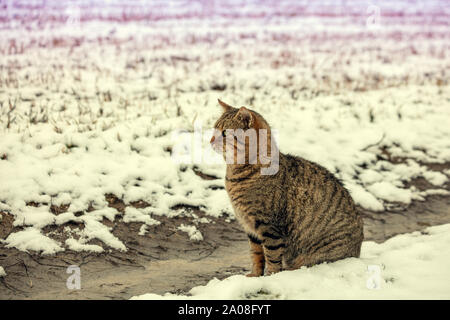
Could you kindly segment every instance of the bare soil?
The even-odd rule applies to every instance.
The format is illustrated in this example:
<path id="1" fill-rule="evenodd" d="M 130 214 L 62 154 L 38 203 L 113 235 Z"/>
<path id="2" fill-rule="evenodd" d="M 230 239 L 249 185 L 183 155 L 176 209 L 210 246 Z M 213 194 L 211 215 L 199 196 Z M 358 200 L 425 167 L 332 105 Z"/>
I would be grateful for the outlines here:
<path id="1" fill-rule="evenodd" d="M 148 293 L 187 293 L 192 287 L 205 284 L 214 277 L 221 279 L 234 274 L 244 274 L 250 270 L 250 262 L 247 239 L 242 229 L 236 221 L 226 222 L 224 218 L 211 218 L 211 223 L 199 224 L 198 228 L 204 236 L 204 241 L 196 242 L 189 240 L 187 234 L 176 229 L 180 224 L 190 222 L 188 217 L 158 217 L 161 223 L 144 236 L 137 236 L 141 223 L 125 223 L 119 220 L 114 223 L 107 221 L 113 229 L 113 233 L 129 248 L 127 252 L 109 250 L 100 254 L 88 253 L 64 252 L 51 256 L 42 256 L 36 253 L 28 253 L 6 248 L 0 242 L 0 266 L 4 266 L 7 276 L 0 279 L 0 299 L 127 299 L 133 296 Z M 377 213 L 361 209 L 365 225 L 365 240 L 381 242 L 398 234 L 422 230 L 429 226 L 450 223 L 450 196 L 429 196 L 425 202 L 414 202 L 406 208 L 393 204 L 389 210 Z M 81 270 L 81 290 L 69 290 L 66 286 L 67 279 L 70 275 L 65 272 L 70 265 L 78 265 Z M 5 239 L 8 234 L 19 229 L 12 226 L 13 217 L 5 212 L 0 212 L 3 218 L 0 224 L 0 239 Z M 109 205 L 123 211 L 126 205 L 112 195 L 106 195 Z M 185 207 L 201 217 L 205 214 L 197 208 Z M 425 181 L 412 181 L 420 189 L 427 187 Z M 131 204 L 136 207 L 144 207 L 148 205 L 144 201 Z M 53 208 L 54 212 L 63 212 L 68 208 Z M 47 232 L 58 227 L 47 227 Z"/>

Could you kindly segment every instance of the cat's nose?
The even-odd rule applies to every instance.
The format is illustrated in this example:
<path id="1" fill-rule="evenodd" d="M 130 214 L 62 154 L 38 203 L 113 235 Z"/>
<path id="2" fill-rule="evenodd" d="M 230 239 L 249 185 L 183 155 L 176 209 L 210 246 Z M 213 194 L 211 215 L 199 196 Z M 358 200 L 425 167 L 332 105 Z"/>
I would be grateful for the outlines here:
<path id="1" fill-rule="evenodd" d="M 210 141 L 210 144 L 213 144 L 215 140 L 215 136 L 213 136 Z"/>

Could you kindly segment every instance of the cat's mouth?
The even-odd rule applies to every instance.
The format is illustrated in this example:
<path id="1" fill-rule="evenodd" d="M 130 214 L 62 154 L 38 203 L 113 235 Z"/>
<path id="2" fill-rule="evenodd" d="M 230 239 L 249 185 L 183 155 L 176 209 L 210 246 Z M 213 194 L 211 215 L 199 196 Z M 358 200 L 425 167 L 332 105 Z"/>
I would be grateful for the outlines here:
<path id="1" fill-rule="evenodd" d="M 217 144 L 218 143 L 212 143 L 211 145 L 214 151 L 220 154 L 223 154 L 223 148 L 222 146 Z"/>
<path id="2" fill-rule="evenodd" d="M 212 147 L 214 151 L 223 156 L 226 164 L 255 164 L 249 162 L 247 153 L 245 150 L 245 144 L 235 138 L 223 138 L 221 136 L 217 137 L 213 137 L 210 142 Z"/>
<path id="3" fill-rule="evenodd" d="M 227 164 L 242 164 L 251 165 L 258 164 L 259 150 L 257 134 L 255 132 L 252 136 L 248 131 L 243 131 L 236 133 L 229 130 L 220 131 L 216 129 L 215 132 L 210 141 L 211 146 L 215 152 L 223 156 Z"/>
<path id="4" fill-rule="evenodd" d="M 222 150 L 223 140 L 217 133 L 217 131 L 215 131 L 215 133 L 212 137 L 210 141 L 210 144 L 214 151 L 221 154 L 223 153 Z"/>
<path id="5" fill-rule="evenodd" d="M 229 147 L 233 147 L 232 144 L 233 141 L 227 138 L 224 133 L 226 131 L 221 131 L 217 129 L 214 130 L 214 134 L 212 137 L 210 141 L 211 146 L 216 153 L 222 154 L 226 153 L 226 149 L 227 145 L 227 143 Z"/>
<path id="6" fill-rule="evenodd" d="M 219 137 L 213 136 L 211 139 L 210 144 L 214 151 L 220 154 L 224 154 L 226 151 L 225 139 L 223 139 L 220 135 Z"/>

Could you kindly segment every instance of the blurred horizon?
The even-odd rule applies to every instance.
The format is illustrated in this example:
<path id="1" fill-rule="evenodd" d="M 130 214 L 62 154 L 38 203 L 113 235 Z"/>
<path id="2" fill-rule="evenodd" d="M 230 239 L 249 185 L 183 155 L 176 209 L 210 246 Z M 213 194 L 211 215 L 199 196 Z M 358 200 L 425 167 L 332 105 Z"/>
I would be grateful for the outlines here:
<path id="1" fill-rule="evenodd" d="M 333 17 L 366 17 L 370 12 L 371 8 L 378 8 L 383 17 L 429 16 L 430 22 L 448 25 L 450 21 L 440 18 L 448 16 L 450 7 L 448 1 L 440 0 L 422 1 L 416 0 L 374 1 L 364 0 L 319 1 L 269 0 L 256 0 L 252 1 L 234 0 L 219 1 L 215 0 L 201 0 L 197 1 L 175 0 L 168 1 L 136 0 L 127 1 L 119 0 L 105 0 L 101 1 L 87 0 L 62 1 L 54 0 L 35 0 L 31 1 L 19 0 L 1 0 L 0 5 L 1 10 L 0 21 L 4 22 L 10 19 L 24 19 L 42 21 L 47 19 L 56 22 L 75 14 L 80 14 L 81 21 L 88 21 L 94 19 L 117 21 L 154 21 L 172 19 L 197 19 L 220 18 L 228 19 L 251 18 L 258 18 L 267 19 L 285 17 L 289 18 L 302 16 Z"/>

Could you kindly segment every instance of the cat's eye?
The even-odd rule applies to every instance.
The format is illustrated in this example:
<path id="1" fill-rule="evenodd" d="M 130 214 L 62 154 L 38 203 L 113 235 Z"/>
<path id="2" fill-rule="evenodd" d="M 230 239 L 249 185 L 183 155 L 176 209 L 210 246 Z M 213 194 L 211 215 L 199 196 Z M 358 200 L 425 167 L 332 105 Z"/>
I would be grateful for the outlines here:
<path id="1" fill-rule="evenodd" d="M 226 132 L 224 129 L 222 132 L 222 137 L 226 137 Z"/>

